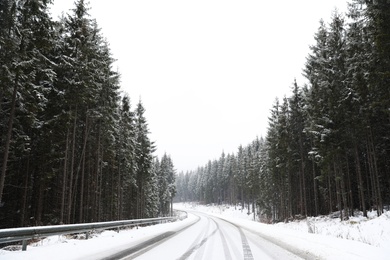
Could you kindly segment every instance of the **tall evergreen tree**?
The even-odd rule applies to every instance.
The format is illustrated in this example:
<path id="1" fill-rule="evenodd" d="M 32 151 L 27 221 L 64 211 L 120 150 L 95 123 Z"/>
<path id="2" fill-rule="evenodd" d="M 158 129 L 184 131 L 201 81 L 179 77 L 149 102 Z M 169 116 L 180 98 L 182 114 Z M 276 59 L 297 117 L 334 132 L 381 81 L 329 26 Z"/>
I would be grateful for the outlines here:
<path id="1" fill-rule="evenodd" d="M 135 161 L 136 165 L 137 200 L 136 217 L 139 218 L 145 217 L 146 215 L 150 215 L 151 212 L 146 212 L 146 203 L 148 192 L 152 188 L 148 186 L 153 184 L 155 176 L 151 176 L 153 158 L 152 154 L 155 150 L 153 142 L 149 140 L 148 133 L 149 135 L 148 125 L 146 119 L 144 115 L 145 110 L 140 100 L 136 107 L 135 116 L 135 130 L 136 150 L 137 156 Z"/>
<path id="2" fill-rule="evenodd" d="M 136 178 L 135 180 L 136 167 L 135 160 L 136 154 L 135 147 L 136 149 L 135 138 L 134 114 L 131 110 L 129 97 L 126 94 L 122 99 L 122 103 L 119 114 L 120 114 L 118 135 L 116 139 L 118 147 L 117 153 L 118 167 L 118 174 L 123 182 L 120 183 L 121 191 L 120 207 L 124 218 L 131 218 L 133 213 L 132 209 L 135 207 L 135 202 L 132 196 L 133 193 L 136 188 Z"/>
<path id="3" fill-rule="evenodd" d="M 291 182 L 292 196 L 293 200 L 291 204 L 299 206 L 291 212 L 295 215 L 298 213 L 305 216 L 308 214 L 307 191 L 310 189 L 307 189 L 308 185 L 307 180 L 308 179 L 306 175 L 308 171 L 306 166 L 309 164 L 307 155 L 309 151 L 309 146 L 307 136 L 305 133 L 305 128 L 304 99 L 302 90 L 298 86 L 297 82 L 295 81 L 293 86 L 292 95 L 289 99 L 290 117 L 289 116 L 290 138 L 290 150 L 291 162 L 290 169 L 292 176 Z M 316 191 L 314 189 L 314 204 L 317 205 L 318 201 Z"/>
<path id="4" fill-rule="evenodd" d="M 176 193 L 175 182 L 175 172 L 172 160 L 167 154 L 164 154 L 161 160 L 160 166 L 158 172 L 158 182 L 159 196 L 160 203 L 159 210 L 160 214 L 165 216 L 171 213 L 172 201 Z"/>

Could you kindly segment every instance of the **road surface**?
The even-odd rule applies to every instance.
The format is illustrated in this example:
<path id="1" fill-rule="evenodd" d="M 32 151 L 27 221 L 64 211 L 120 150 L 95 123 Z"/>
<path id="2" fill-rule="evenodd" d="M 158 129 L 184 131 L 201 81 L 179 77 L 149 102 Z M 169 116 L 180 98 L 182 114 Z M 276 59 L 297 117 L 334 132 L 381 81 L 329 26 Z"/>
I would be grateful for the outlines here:
<path id="1" fill-rule="evenodd" d="M 222 219 L 202 213 L 196 212 L 190 212 L 196 216 L 195 220 L 188 226 L 177 231 L 168 231 L 151 240 L 144 242 L 136 247 L 131 248 L 104 259 L 138 259 L 142 260 L 155 259 L 177 259 L 181 260 L 188 259 L 232 259 L 230 260 L 241 259 L 249 260 L 254 259 L 302 259 L 302 258 L 270 242 L 263 238 L 258 234 Z"/>

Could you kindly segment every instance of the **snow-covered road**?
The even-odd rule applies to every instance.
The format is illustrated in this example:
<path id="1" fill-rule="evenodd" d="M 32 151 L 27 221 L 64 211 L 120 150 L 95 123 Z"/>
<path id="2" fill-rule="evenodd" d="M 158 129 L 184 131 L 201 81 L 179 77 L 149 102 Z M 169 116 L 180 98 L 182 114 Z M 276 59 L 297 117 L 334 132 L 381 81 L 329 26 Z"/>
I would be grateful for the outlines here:
<path id="1" fill-rule="evenodd" d="M 122 259 L 218 259 L 244 259 L 248 260 L 253 259 L 300 259 L 299 257 L 275 245 L 255 234 L 237 225 L 213 216 L 196 212 L 191 212 L 197 219 L 195 223 L 156 246 L 152 246 L 148 251 L 135 254 Z"/>

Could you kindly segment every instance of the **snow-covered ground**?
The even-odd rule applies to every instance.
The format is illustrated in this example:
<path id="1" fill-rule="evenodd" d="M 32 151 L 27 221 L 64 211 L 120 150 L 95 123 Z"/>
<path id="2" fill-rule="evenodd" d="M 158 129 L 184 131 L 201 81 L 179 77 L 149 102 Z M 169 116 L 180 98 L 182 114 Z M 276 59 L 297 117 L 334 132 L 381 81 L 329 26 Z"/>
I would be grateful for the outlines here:
<path id="1" fill-rule="evenodd" d="M 360 213 L 358 217 L 352 217 L 347 221 L 342 221 L 338 218 L 332 218 L 328 216 L 312 217 L 302 220 L 298 220 L 287 223 L 278 223 L 270 226 L 279 227 L 298 231 L 304 233 L 312 233 L 340 238 L 362 242 L 377 247 L 390 249 L 390 211 L 387 211 L 378 218 L 376 211 L 372 211 L 368 213 L 368 218 L 363 217 Z M 253 214 L 247 214 L 247 209 L 241 210 L 241 207 L 237 207 L 224 205 L 219 206 L 205 205 L 200 205 L 192 203 L 182 203 L 176 204 L 176 208 L 185 210 L 186 209 L 195 209 L 195 210 L 207 213 L 212 213 L 213 215 L 253 220 Z"/>
<path id="2" fill-rule="evenodd" d="M 250 229 L 254 230 L 258 229 L 261 233 L 272 238 L 283 241 L 287 244 L 315 253 L 326 259 L 342 259 L 341 251 L 351 252 L 355 252 L 357 258 L 369 257 L 369 259 L 390 259 L 390 211 L 387 211 L 378 218 L 376 211 L 368 212 L 368 219 L 362 216 L 352 217 L 347 221 L 342 221 L 338 218 L 332 218 L 328 216 L 312 217 L 302 220 L 293 221 L 288 223 L 266 224 L 257 223 L 253 221 L 253 214 L 248 214 L 247 209 L 241 210 L 241 207 L 237 207 L 224 205 L 220 206 L 190 204 L 176 204 L 176 208 L 181 209 L 191 209 L 227 219 L 234 222 L 241 218 L 243 220 L 238 222 Z M 324 247 L 315 249 L 313 244 L 308 241 L 325 245 Z M 327 251 L 321 252 L 320 251 L 327 247 Z"/>
<path id="3" fill-rule="evenodd" d="M 260 233 L 264 236 L 281 244 L 290 246 L 315 255 L 320 259 L 390 259 L 390 211 L 379 217 L 371 212 L 368 219 L 363 217 L 356 217 L 344 222 L 327 217 L 309 218 L 305 220 L 269 225 L 253 221 L 253 215 L 248 215 L 246 210 L 242 211 L 235 207 L 223 206 L 205 206 L 193 204 L 176 204 L 174 208 L 192 211 L 199 211 L 225 219 L 249 230 Z M 103 253 L 108 254 L 136 244 L 168 231 L 177 230 L 197 220 L 194 215 L 189 214 L 188 218 L 177 222 L 121 231 L 120 233 L 112 231 L 105 231 L 87 240 L 61 236 L 55 236 L 44 239 L 28 246 L 27 252 L 17 251 L 0 250 L 0 259 L 95 259 L 104 257 Z M 308 232 L 312 230 L 315 234 Z"/>

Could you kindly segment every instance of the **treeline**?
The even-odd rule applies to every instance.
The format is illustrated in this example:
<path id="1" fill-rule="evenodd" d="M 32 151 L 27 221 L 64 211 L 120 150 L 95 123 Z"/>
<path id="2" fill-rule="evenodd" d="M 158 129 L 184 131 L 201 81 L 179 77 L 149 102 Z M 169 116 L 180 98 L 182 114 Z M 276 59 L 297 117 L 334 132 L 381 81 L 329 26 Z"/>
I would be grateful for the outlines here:
<path id="1" fill-rule="evenodd" d="M 166 154 L 159 162 L 153 155 L 156 146 L 149 138 L 149 129 L 141 101 L 132 109 L 128 95 L 120 95 L 120 76 L 112 67 L 114 62 L 107 41 L 101 33 L 96 21 L 89 16 L 86 3 L 82 0 L 77 0 L 73 10 L 56 21 L 51 18 L 48 10 L 51 0 L 1 0 L 0 5 L 0 164 L 1 169 L 0 184 L 0 228 L 9 227 L 65 223 L 75 223 L 151 217 L 169 214 L 168 204 L 175 192 L 173 163 Z"/>
<path id="2" fill-rule="evenodd" d="M 342 220 L 352 215 L 354 209 L 359 209 L 366 215 L 368 210 L 376 209 L 379 215 L 383 212 L 384 206 L 390 204 L 390 2 L 385 0 L 369 1 L 356 0 L 349 4 L 349 10 L 346 17 L 336 12 L 332 16 L 331 22 L 327 26 L 322 20 L 315 36 L 316 43 L 311 48 L 304 70 L 304 75 L 310 83 L 300 88 L 295 81 L 292 88 L 292 95 L 281 100 L 277 100 L 271 110 L 267 134 L 264 139 L 257 139 L 246 147 L 240 147 L 236 155 L 222 155 L 219 160 L 213 161 L 195 171 L 179 175 L 177 180 L 178 200 L 212 203 L 225 202 L 234 204 L 238 202 L 248 205 L 253 204 L 262 218 L 275 221 L 281 221 L 297 216 L 315 216 L 338 211 Z"/>

